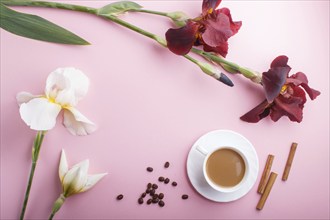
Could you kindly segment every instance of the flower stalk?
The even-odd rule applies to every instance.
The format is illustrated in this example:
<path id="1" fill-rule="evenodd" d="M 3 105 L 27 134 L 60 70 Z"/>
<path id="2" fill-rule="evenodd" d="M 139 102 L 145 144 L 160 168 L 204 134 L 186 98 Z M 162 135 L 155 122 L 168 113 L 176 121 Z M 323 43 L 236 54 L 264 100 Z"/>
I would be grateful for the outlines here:
<path id="1" fill-rule="evenodd" d="M 35 171 L 39 155 L 42 143 L 45 135 L 45 131 L 38 131 L 36 137 L 35 137 L 33 146 L 32 151 L 32 163 L 29 178 L 27 186 L 24 200 L 23 205 L 20 216 L 20 220 L 23 220 L 24 218 L 25 213 L 28 201 L 31 188 Z"/>
<path id="2" fill-rule="evenodd" d="M 39 7 L 54 8 L 75 11 L 93 14 L 99 17 L 110 20 L 115 23 L 116 23 L 133 31 L 154 40 L 162 46 L 167 48 L 167 44 L 165 39 L 123 20 L 114 15 L 108 14 L 103 14 L 99 13 L 99 10 L 95 8 L 78 5 L 68 4 L 64 3 L 50 2 L 45 1 L 17 0 L 2 0 L 2 3 L 8 6 L 30 6 Z M 142 9 L 130 9 L 130 11 L 137 12 L 142 12 L 147 13 L 164 16 L 171 18 L 174 22 L 178 21 L 179 23 L 182 22 L 187 18 L 184 13 L 180 12 L 167 13 Z M 198 62 L 189 55 L 183 55 L 186 59 L 192 62 L 202 69 L 204 73 L 212 76 L 216 75 L 220 75 L 220 77 L 214 77 L 225 84 L 231 86 L 233 85 L 230 79 L 222 73 L 216 73 L 219 71 L 216 71 L 212 74 L 207 73 L 200 64 L 202 62 Z"/>
<path id="3" fill-rule="evenodd" d="M 66 199 L 66 198 L 63 194 L 63 192 L 55 202 L 53 206 L 53 208 L 51 214 L 48 219 L 51 220 L 52 220 L 55 215 L 60 209 L 61 207 L 64 203 Z"/>
<path id="4" fill-rule="evenodd" d="M 242 74 L 245 77 L 256 83 L 260 84 L 261 82 L 261 74 L 248 68 L 242 67 L 235 63 L 231 62 L 227 60 L 223 57 L 215 54 L 211 52 L 206 52 L 202 50 L 200 50 L 196 48 L 192 48 L 191 50 L 192 52 L 201 56 L 205 58 L 205 59 L 215 63 L 223 67 L 228 72 L 233 74 L 238 73 Z"/>

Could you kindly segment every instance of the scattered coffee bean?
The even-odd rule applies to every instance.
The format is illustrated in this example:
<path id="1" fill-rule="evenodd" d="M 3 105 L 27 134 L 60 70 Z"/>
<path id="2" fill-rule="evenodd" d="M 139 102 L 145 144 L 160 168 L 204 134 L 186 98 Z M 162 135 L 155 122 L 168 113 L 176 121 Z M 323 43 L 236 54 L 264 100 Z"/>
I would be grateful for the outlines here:
<path id="1" fill-rule="evenodd" d="M 143 194 L 142 192 L 141 198 L 144 198 L 145 197 L 147 193 L 145 191 Z"/>
<path id="2" fill-rule="evenodd" d="M 158 203 L 160 200 L 157 198 L 153 199 L 152 198 L 152 203 Z"/>
<path id="3" fill-rule="evenodd" d="M 147 188 L 152 188 L 152 183 L 148 183 L 147 186 Z"/>
<path id="4" fill-rule="evenodd" d="M 167 177 L 164 181 L 165 184 L 168 184 L 170 181 L 169 177 L 168 179 Z"/>
<path id="5" fill-rule="evenodd" d="M 168 163 L 167 161 L 164 165 L 165 168 L 168 168 L 170 165 L 169 161 Z"/>
<path id="6" fill-rule="evenodd" d="M 158 185 L 157 184 L 153 184 L 152 187 L 153 189 L 157 189 L 158 187 Z"/>
<path id="7" fill-rule="evenodd" d="M 158 194 L 154 194 L 152 198 L 155 199 L 159 197 L 159 195 Z"/>
<path id="8" fill-rule="evenodd" d="M 154 171 L 153 170 L 153 168 L 151 167 L 147 167 L 147 171 L 150 172 Z"/>
<path id="9" fill-rule="evenodd" d="M 182 199 L 186 200 L 186 198 L 187 200 L 189 196 L 185 194 L 183 194 L 182 197 Z"/>
<path id="10" fill-rule="evenodd" d="M 162 177 L 160 177 L 157 179 L 161 182 L 163 182 L 165 178 L 161 176 Z"/>
<path id="11" fill-rule="evenodd" d="M 173 181 L 172 184 L 172 186 L 177 186 L 177 182 Z"/>
<path id="12" fill-rule="evenodd" d="M 148 199 L 147 202 L 148 206 L 149 205 L 152 203 L 152 199 Z"/>
<path id="13" fill-rule="evenodd" d="M 139 198 L 138 201 L 139 204 L 143 204 L 144 201 L 143 198 Z"/>
<path id="14" fill-rule="evenodd" d="M 153 189 L 150 191 L 150 194 L 152 197 L 155 193 L 155 189 Z"/>
<path id="15" fill-rule="evenodd" d="M 162 207 L 165 205 L 164 201 L 160 200 L 158 203 L 159 206 Z"/>
<path id="16" fill-rule="evenodd" d="M 121 194 L 117 196 L 117 200 L 122 200 L 124 196 Z"/>
<path id="17" fill-rule="evenodd" d="M 161 192 L 158 196 L 159 199 L 163 199 L 164 198 L 164 194 L 162 193 Z"/>
<path id="18" fill-rule="evenodd" d="M 151 188 L 147 188 L 145 192 L 148 194 L 150 193 L 152 189 Z"/>

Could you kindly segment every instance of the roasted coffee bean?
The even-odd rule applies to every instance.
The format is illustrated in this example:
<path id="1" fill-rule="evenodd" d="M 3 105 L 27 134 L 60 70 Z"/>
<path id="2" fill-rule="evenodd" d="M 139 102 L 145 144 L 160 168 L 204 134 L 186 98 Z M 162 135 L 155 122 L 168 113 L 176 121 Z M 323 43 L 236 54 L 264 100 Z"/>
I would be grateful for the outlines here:
<path id="1" fill-rule="evenodd" d="M 141 198 L 144 198 L 145 197 L 147 193 L 145 191 L 143 194 L 142 192 Z"/>
<path id="2" fill-rule="evenodd" d="M 159 188 L 158 187 L 158 185 L 156 184 L 152 184 L 152 188 L 155 189 Z"/>
<path id="3" fill-rule="evenodd" d="M 187 200 L 189 196 L 187 194 L 183 194 L 182 197 L 182 199 L 186 200 L 186 198 Z"/>
<path id="4" fill-rule="evenodd" d="M 139 204 L 143 204 L 144 201 L 143 198 L 139 198 L 138 201 Z"/>
<path id="5" fill-rule="evenodd" d="M 148 199 L 147 202 L 148 206 L 149 205 L 152 203 L 152 199 Z"/>
<path id="6" fill-rule="evenodd" d="M 158 194 L 154 194 L 152 198 L 154 199 L 159 198 L 159 195 Z"/>
<path id="7" fill-rule="evenodd" d="M 163 182 L 165 178 L 161 176 L 162 177 L 160 177 L 157 179 L 161 182 Z"/>
<path id="8" fill-rule="evenodd" d="M 122 200 L 124 196 L 121 194 L 117 196 L 117 200 Z"/>
<path id="9" fill-rule="evenodd" d="M 147 167 L 147 171 L 150 172 L 154 171 L 153 170 L 153 168 L 151 167 Z"/>
<path id="10" fill-rule="evenodd" d="M 177 186 L 177 182 L 173 181 L 172 184 L 172 186 Z"/>
<path id="11" fill-rule="evenodd" d="M 148 194 L 151 192 L 152 188 L 147 188 L 145 192 Z"/>
<path id="12" fill-rule="evenodd" d="M 164 201 L 160 200 L 158 203 L 159 206 L 162 207 L 165 205 Z"/>
<path id="13" fill-rule="evenodd" d="M 152 197 L 155 193 L 155 189 L 153 189 L 150 191 L 150 194 Z"/>
<path id="14" fill-rule="evenodd" d="M 169 161 L 168 163 L 167 161 L 164 165 L 165 168 L 168 168 L 170 165 Z"/>
<path id="15" fill-rule="evenodd" d="M 147 188 L 152 188 L 152 183 L 148 183 L 147 186 Z"/>
<path id="16" fill-rule="evenodd" d="M 164 181 L 165 184 L 168 184 L 170 181 L 169 177 L 168 179 L 167 177 Z"/>
<path id="17" fill-rule="evenodd" d="M 163 199 L 164 198 L 164 194 L 162 193 L 161 192 L 158 196 L 159 199 Z"/>
<path id="18" fill-rule="evenodd" d="M 153 199 L 152 198 L 152 203 L 158 203 L 160 200 L 157 198 Z"/>

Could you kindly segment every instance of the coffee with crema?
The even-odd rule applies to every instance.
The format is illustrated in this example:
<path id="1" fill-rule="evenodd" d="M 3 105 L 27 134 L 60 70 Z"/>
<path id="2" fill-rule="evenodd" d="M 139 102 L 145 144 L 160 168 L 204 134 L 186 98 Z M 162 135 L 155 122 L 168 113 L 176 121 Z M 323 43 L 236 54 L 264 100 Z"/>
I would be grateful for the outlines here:
<path id="1" fill-rule="evenodd" d="M 246 168 L 244 160 L 240 154 L 233 150 L 229 148 L 222 148 L 217 150 L 210 155 L 206 163 L 206 171 L 207 175 L 212 182 L 217 185 L 221 187 L 233 187 L 240 183 L 244 176 Z"/>

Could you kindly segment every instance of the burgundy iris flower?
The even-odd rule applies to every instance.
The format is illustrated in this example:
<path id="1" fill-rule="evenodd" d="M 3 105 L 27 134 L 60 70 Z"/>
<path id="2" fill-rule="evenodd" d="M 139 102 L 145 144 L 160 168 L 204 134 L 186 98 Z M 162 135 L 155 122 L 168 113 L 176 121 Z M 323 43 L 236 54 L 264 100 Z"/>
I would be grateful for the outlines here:
<path id="1" fill-rule="evenodd" d="M 271 67 L 268 71 L 263 73 L 262 78 L 262 83 L 266 96 L 265 100 L 253 109 L 241 117 L 241 120 L 248 122 L 255 123 L 267 116 L 270 115 L 271 119 L 276 122 L 283 116 L 287 116 L 292 121 L 301 122 L 303 117 L 303 110 L 306 99 L 306 92 L 313 101 L 320 93 L 320 92 L 309 87 L 307 78 L 305 74 L 301 72 L 299 72 L 289 77 L 288 74 L 291 69 L 287 64 L 289 58 L 285 56 L 279 56 L 271 63 Z"/>
<path id="2" fill-rule="evenodd" d="M 188 20 L 186 25 L 180 28 L 176 29 L 169 29 L 166 33 L 167 47 L 174 53 L 178 55 L 184 55 L 188 53 L 193 46 L 203 45 L 203 49 L 208 52 L 214 52 L 223 56 L 224 58 L 227 54 L 228 50 L 228 44 L 227 40 L 232 36 L 237 33 L 241 26 L 242 22 L 233 22 L 230 12 L 229 8 L 214 9 L 219 5 L 222 0 L 203 0 L 202 9 L 202 15 L 196 18 Z"/>

